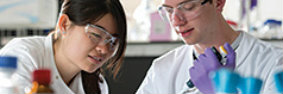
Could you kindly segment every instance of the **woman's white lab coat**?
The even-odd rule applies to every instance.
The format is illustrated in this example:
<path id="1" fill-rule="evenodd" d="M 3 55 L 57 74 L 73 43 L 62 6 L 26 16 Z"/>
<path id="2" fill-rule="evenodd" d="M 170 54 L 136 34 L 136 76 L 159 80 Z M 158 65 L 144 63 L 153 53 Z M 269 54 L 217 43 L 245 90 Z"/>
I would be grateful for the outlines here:
<path id="1" fill-rule="evenodd" d="M 186 85 L 186 83 L 190 78 L 189 72 L 189 68 L 193 66 L 193 58 L 192 54 L 193 50 L 193 46 L 185 45 L 177 48 L 154 60 L 151 67 L 150 67 L 144 80 L 136 93 L 139 94 L 173 94 L 182 93 L 189 88 Z M 283 68 L 283 50 L 272 45 L 255 38 L 244 32 L 240 32 L 243 34 L 238 47 L 235 51 L 237 55 L 236 58 L 236 66 L 235 71 L 239 73 L 241 76 L 246 77 L 252 76 L 253 77 L 258 77 L 263 80 L 263 85 L 261 93 L 264 94 L 273 94 L 276 92 L 273 75 L 277 71 Z M 200 92 L 197 89 L 196 91 L 190 94 L 196 94 Z"/>
<path id="2" fill-rule="evenodd" d="M 51 80 L 52 80 L 51 84 L 51 88 L 55 91 L 56 94 L 85 94 L 83 88 L 82 82 L 81 73 L 77 74 L 70 86 L 67 86 L 64 82 L 59 73 L 55 63 L 52 44 L 53 45 L 52 35 L 50 35 L 46 37 L 38 37 L 20 38 L 16 38 L 12 40 L 1 49 L 0 54 L 1 55 L 17 56 L 18 58 L 18 68 L 14 76 L 13 75 L 13 80 L 19 85 L 21 90 L 26 86 L 30 87 L 31 85 L 31 74 L 35 69 L 44 68 L 50 68 L 52 73 Z M 108 94 L 108 87 L 106 81 L 102 75 L 99 76 L 103 79 L 103 83 L 99 83 L 101 89 L 101 93 L 104 94 Z"/>

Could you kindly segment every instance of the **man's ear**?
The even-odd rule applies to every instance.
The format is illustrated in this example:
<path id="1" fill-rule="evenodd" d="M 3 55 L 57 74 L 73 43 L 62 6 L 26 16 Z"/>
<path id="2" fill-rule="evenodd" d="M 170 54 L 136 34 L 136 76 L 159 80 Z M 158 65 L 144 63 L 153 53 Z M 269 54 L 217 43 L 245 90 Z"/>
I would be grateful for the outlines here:
<path id="1" fill-rule="evenodd" d="M 71 26 L 71 21 L 70 21 L 68 16 L 66 14 L 62 14 L 59 19 L 58 21 L 58 25 L 57 29 L 59 29 L 61 35 L 63 35 L 67 33 L 68 32 L 68 28 L 69 30 Z"/>
<path id="2" fill-rule="evenodd" d="M 213 0 L 214 2 L 213 3 L 217 10 L 217 11 L 221 13 L 223 10 L 226 0 Z"/>

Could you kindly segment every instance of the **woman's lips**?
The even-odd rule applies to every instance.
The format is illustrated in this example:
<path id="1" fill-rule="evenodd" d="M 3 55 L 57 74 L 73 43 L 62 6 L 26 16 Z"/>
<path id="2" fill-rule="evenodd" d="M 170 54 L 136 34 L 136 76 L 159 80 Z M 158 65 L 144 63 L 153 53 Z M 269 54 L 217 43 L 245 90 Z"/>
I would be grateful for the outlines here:
<path id="1" fill-rule="evenodd" d="M 183 32 L 179 32 L 181 33 L 182 37 L 186 37 L 189 36 L 194 29 L 195 28 L 192 28 Z"/>
<path id="2" fill-rule="evenodd" d="M 98 57 L 92 56 L 88 56 L 89 60 L 93 63 L 98 64 L 100 64 L 102 60 L 103 59 Z"/>

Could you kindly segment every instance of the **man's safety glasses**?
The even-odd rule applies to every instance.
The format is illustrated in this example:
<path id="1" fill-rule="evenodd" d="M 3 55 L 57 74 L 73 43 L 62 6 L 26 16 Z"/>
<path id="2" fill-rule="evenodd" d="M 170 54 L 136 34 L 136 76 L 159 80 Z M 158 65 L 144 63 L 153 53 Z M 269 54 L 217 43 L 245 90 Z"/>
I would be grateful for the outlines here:
<path id="1" fill-rule="evenodd" d="M 176 10 L 174 9 L 178 9 L 180 13 L 181 12 L 182 12 L 186 18 L 186 20 L 189 20 L 194 18 L 201 13 L 199 13 L 200 6 L 204 5 L 205 4 L 209 1 L 211 0 L 203 0 L 205 1 L 199 0 L 187 0 L 185 1 L 184 1 L 178 4 L 179 5 L 175 8 L 168 6 L 164 5 L 160 6 L 158 10 L 160 15 L 164 20 L 169 21 L 172 14 L 174 13 L 176 15 L 181 16 L 180 14 L 176 13 Z M 181 18 L 182 20 L 183 16 L 183 14 Z"/>

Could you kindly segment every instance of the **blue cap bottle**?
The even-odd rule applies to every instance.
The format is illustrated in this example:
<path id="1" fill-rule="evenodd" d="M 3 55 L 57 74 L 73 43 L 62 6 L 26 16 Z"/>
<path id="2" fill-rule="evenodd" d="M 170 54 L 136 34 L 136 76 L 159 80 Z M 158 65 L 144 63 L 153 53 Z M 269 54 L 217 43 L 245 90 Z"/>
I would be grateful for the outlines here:
<path id="1" fill-rule="evenodd" d="M 16 94 L 20 91 L 18 91 L 16 86 L 12 80 L 12 76 L 16 70 L 17 66 L 17 58 L 12 56 L 0 56 L 0 94 Z"/>

